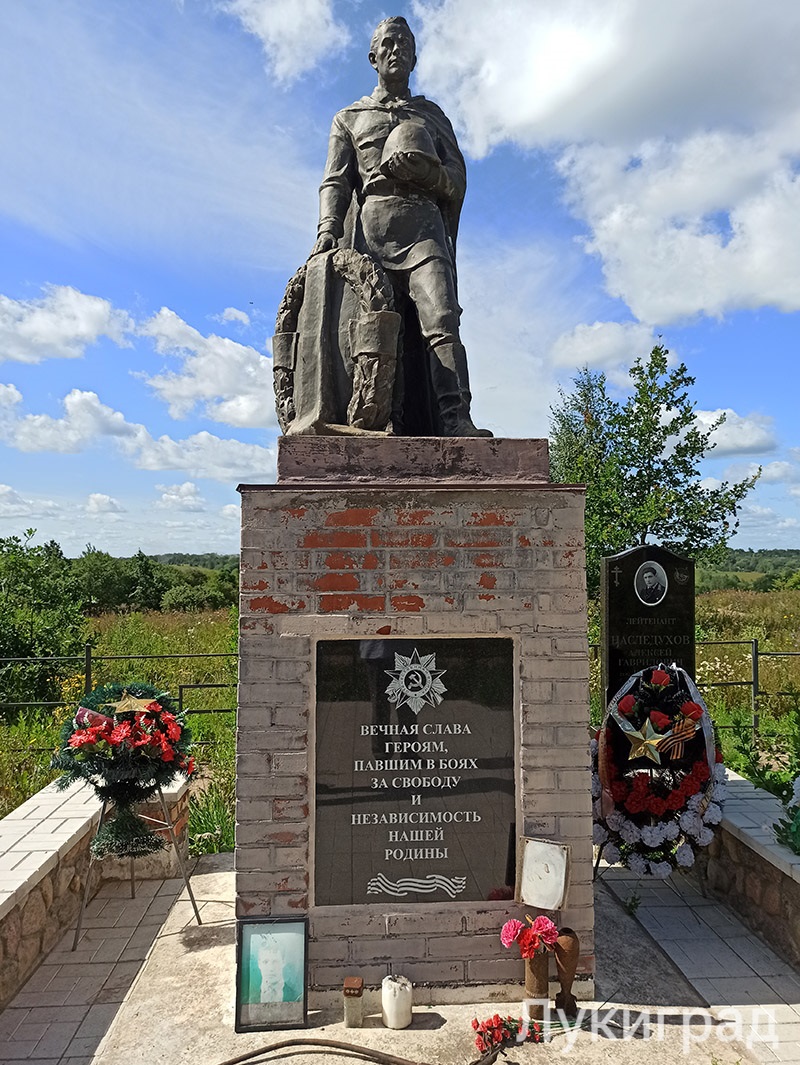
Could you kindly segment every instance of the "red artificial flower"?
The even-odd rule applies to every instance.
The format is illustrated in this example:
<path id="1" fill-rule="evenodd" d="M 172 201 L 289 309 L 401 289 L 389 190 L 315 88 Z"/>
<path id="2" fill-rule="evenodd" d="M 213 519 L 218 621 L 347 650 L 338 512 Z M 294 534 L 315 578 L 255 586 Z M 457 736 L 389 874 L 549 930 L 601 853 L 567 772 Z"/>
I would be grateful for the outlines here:
<path id="1" fill-rule="evenodd" d="M 167 742 L 165 738 L 162 738 L 161 745 L 161 749 L 160 758 L 165 762 L 170 762 L 175 760 L 175 752 L 172 746 Z"/>
<path id="2" fill-rule="evenodd" d="M 131 723 L 124 721 L 116 725 L 109 736 L 109 742 L 114 746 L 118 746 L 125 743 L 131 736 Z"/>
<path id="3" fill-rule="evenodd" d="M 650 684 L 659 687 L 668 687 L 671 683 L 671 679 L 668 673 L 659 669 L 653 669 L 650 679 Z"/>
<path id="4" fill-rule="evenodd" d="M 698 721 L 702 716 L 703 710 L 700 705 L 692 701 L 686 701 L 680 708 L 681 713 L 688 718 L 694 721 Z"/>
<path id="5" fill-rule="evenodd" d="M 74 748 L 79 748 L 90 745 L 94 745 L 97 741 L 96 735 L 90 733 L 89 729 L 74 733 L 69 737 L 68 744 Z"/>
<path id="6" fill-rule="evenodd" d="M 653 797 L 649 804 L 649 811 L 656 816 L 661 817 L 666 813 L 667 807 L 667 801 L 658 797 Z"/>
<path id="7" fill-rule="evenodd" d="M 668 729 L 672 723 L 671 719 L 665 714 L 657 710 L 652 710 L 649 715 L 650 720 L 655 728 L 661 731 Z"/>
<path id="8" fill-rule="evenodd" d="M 182 730 L 180 726 L 174 720 L 167 723 L 166 732 L 168 738 L 173 742 L 180 740 Z"/>
<path id="9" fill-rule="evenodd" d="M 541 944 L 541 939 L 538 933 L 534 932 L 532 928 L 525 928 L 518 936 L 516 940 L 520 948 L 520 954 L 522 958 L 532 958 L 539 952 Z"/>
<path id="10" fill-rule="evenodd" d="M 627 716 L 632 713 L 636 705 L 636 699 L 632 694 L 628 694 L 621 699 L 618 704 L 618 709 L 623 715 Z"/>

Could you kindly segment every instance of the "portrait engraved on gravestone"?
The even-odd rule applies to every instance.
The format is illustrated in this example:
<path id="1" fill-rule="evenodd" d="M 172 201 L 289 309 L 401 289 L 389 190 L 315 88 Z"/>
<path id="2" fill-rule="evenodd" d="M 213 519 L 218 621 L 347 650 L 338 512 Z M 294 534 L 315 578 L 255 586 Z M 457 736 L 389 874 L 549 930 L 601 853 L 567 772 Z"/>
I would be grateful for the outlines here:
<path id="1" fill-rule="evenodd" d="M 667 593 L 668 579 L 664 568 L 656 562 L 648 562 L 643 564 L 637 569 L 634 579 L 634 588 L 639 601 L 646 605 L 657 605 L 662 601 Z"/>
<path id="2" fill-rule="evenodd" d="M 273 349 L 276 404 L 281 428 L 286 435 L 352 433 L 462 437 L 493 435 L 473 424 L 466 352 L 461 339 L 456 270 L 456 237 L 466 186 L 466 167 L 450 121 L 436 104 L 409 90 L 409 78 L 416 64 L 416 41 L 404 17 L 390 17 L 378 24 L 371 41 L 368 60 L 378 74 L 375 90 L 334 115 L 320 197 L 318 236 L 309 259 L 291 280 L 278 313 Z"/>

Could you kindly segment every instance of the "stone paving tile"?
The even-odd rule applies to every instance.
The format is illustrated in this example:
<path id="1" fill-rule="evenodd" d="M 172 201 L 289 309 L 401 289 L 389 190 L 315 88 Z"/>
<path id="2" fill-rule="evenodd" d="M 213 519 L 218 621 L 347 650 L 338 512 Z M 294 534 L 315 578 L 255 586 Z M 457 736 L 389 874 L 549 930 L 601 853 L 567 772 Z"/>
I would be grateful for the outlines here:
<path id="1" fill-rule="evenodd" d="M 15 1030 L 12 1037 L 16 1041 L 34 1040 L 39 1041 L 48 1029 L 49 1023 L 45 1021 L 31 1022 L 27 1021 L 23 1021 Z"/>
<path id="2" fill-rule="evenodd" d="M 77 1029 L 76 1034 L 78 1039 L 100 1039 L 105 1034 L 119 1009 L 118 1004 L 95 1004 L 89 1008 L 85 1018 Z"/>
<path id="3" fill-rule="evenodd" d="M 776 994 L 767 983 L 751 971 L 750 975 L 745 977 L 711 977 L 711 982 L 719 993 L 719 1004 L 729 1004 L 733 1006 L 767 1005 L 776 1000 Z"/>
<path id="4" fill-rule="evenodd" d="M 47 1030 L 37 1044 L 35 1050 L 31 1055 L 32 1060 L 57 1057 L 63 1054 L 67 1049 L 72 1039 L 75 1035 L 79 1027 L 78 1023 L 55 1020 L 48 1026 Z"/>
<path id="5" fill-rule="evenodd" d="M 763 977 L 768 976 L 793 976 L 795 971 L 791 966 L 780 958 L 757 937 L 751 934 L 741 936 L 725 936 L 725 943 L 756 971 Z"/>
<path id="6" fill-rule="evenodd" d="M 29 1010 L 24 1008 L 17 1008 L 12 1004 L 3 1011 L 0 1015 L 0 1040 L 10 1039 L 21 1024 L 25 1022 L 28 1018 Z"/>
<path id="7" fill-rule="evenodd" d="M 796 972 L 792 975 L 786 976 L 776 976 L 764 974 L 764 978 L 766 983 L 787 1002 L 794 1005 L 800 1011 L 800 976 Z"/>
<path id="8" fill-rule="evenodd" d="M 38 1040 L 19 1041 L 13 1040 L 6 1043 L 3 1052 L 4 1058 L 0 1060 L 2 1062 L 14 1062 L 22 1060 L 28 1060 L 34 1050 Z"/>
<path id="9" fill-rule="evenodd" d="M 84 1006 L 68 1006 L 60 1007 L 57 1011 L 51 1008 L 42 1006 L 40 1007 L 32 1007 L 28 1012 L 28 1020 L 33 1021 L 44 1021 L 49 1022 L 57 1019 L 64 1022 L 75 1022 L 80 1023 L 86 1015 L 88 1007 Z"/>
<path id="10" fill-rule="evenodd" d="M 65 1005 L 70 991 L 68 990 L 36 992 L 28 993 L 24 987 L 13 1001 L 14 1006 L 23 1007 L 45 1007 L 51 1010 Z"/>

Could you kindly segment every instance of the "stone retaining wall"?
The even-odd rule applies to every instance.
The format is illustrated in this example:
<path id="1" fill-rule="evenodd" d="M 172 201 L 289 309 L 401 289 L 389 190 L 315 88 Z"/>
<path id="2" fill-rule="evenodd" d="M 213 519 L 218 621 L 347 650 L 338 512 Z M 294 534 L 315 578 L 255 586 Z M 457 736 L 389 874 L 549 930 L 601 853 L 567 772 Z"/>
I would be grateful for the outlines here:
<path id="1" fill-rule="evenodd" d="M 99 822 L 100 804 L 90 787 L 78 784 L 60 792 L 52 783 L 0 821 L 0 1010 L 12 999 L 44 957 L 76 922 L 89 866 L 89 845 Z M 172 846 L 159 853 L 135 861 L 136 879 L 171 877 L 181 875 Z M 188 785 L 184 782 L 164 792 L 184 856 L 187 848 Z M 109 859 L 92 863 L 92 895 L 105 879 L 127 879 L 130 875 L 129 860 Z M 140 808 L 146 815 L 163 818 L 160 805 L 148 804 Z"/>
<path id="2" fill-rule="evenodd" d="M 784 812 L 777 799 L 736 774 L 729 772 L 729 798 L 725 806 L 725 816 L 714 841 L 699 857 L 699 867 L 709 892 L 729 905 L 746 924 L 767 941 L 773 949 L 792 964 L 800 966 L 800 857 L 776 842 L 771 826 Z"/>

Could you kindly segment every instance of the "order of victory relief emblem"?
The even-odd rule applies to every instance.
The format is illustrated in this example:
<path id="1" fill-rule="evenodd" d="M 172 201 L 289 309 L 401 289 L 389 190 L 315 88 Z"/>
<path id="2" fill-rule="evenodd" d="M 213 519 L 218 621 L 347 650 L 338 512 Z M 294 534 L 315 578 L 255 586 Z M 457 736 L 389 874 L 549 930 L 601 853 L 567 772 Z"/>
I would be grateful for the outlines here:
<path id="1" fill-rule="evenodd" d="M 435 653 L 420 657 L 416 647 L 410 656 L 405 656 L 395 652 L 395 669 L 384 671 L 393 679 L 386 690 L 386 695 L 398 708 L 407 705 L 417 715 L 425 705 L 436 706 L 442 702 L 442 696 L 447 690 L 440 678 L 447 671 L 435 669 Z"/>

